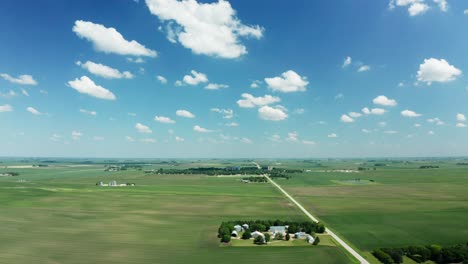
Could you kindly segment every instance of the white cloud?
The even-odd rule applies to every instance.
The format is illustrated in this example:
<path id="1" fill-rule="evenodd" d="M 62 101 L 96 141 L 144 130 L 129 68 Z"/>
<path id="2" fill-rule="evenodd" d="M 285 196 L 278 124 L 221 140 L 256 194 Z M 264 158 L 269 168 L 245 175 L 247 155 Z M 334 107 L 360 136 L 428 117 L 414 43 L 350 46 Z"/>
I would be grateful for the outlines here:
<path id="1" fill-rule="evenodd" d="M 21 89 L 21 93 L 25 96 L 29 97 L 30 96 L 28 92 L 24 89 Z"/>
<path id="2" fill-rule="evenodd" d="M 128 62 L 130 62 L 138 64 L 145 63 L 145 62 L 142 58 L 138 57 L 139 58 L 133 58 L 129 57 L 127 58 L 126 58 Z"/>
<path id="3" fill-rule="evenodd" d="M 50 140 L 57 142 L 61 140 L 60 139 L 63 137 L 61 135 L 54 133 L 50 138 Z"/>
<path id="4" fill-rule="evenodd" d="M 72 131 L 71 136 L 72 134 L 72 139 L 75 140 L 80 140 L 83 135 L 83 133 L 76 131 Z"/>
<path id="5" fill-rule="evenodd" d="M 393 130 L 392 130 L 388 130 L 383 132 L 386 134 L 396 134 L 400 132 Z"/>
<path id="6" fill-rule="evenodd" d="M 130 112 L 126 114 L 130 115 L 129 116 L 135 117 L 138 115 L 135 113 Z"/>
<path id="7" fill-rule="evenodd" d="M 160 75 L 159 75 L 156 77 L 158 81 L 159 80 L 162 84 L 167 84 L 167 82 L 168 82 L 166 78 Z"/>
<path id="8" fill-rule="evenodd" d="M 297 108 L 299 109 L 296 109 L 292 112 L 295 114 L 299 114 L 300 115 L 305 113 L 305 109 L 301 108 Z"/>
<path id="9" fill-rule="evenodd" d="M 198 126 L 199 125 L 195 125 L 193 128 L 194 131 L 201 133 L 210 133 L 214 131 Z"/>
<path id="10" fill-rule="evenodd" d="M 42 94 L 48 95 L 47 94 L 49 93 L 46 91 L 41 89 L 39 92 Z"/>
<path id="11" fill-rule="evenodd" d="M 91 79 L 86 76 L 82 76 L 80 79 L 76 79 L 73 81 L 69 81 L 68 84 L 74 89 L 81 93 L 90 95 L 91 96 L 101 99 L 110 100 L 116 100 L 116 96 L 111 92 L 105 88 L 101 86 L 95 84 Z"/>
<path id="12" fill-rule="evenodd" d="M 183 142 L 186 140 L 184 138 L 177 136 L 176 135 L 175 140 L 178 142 Z"/>
<path id="13" fill-rule="evenodd" d="M 7 104 L 5 105 L 0 105 L 0 113 L 5 112 L 11 112 L 13 111 L 13 107 L 11 105 Z"/>
<path id="14" fill-rule="evenodd" d="M 384 109 L 378 108 L 374 108 L 370 109 L 366 107 L 362 109 L 362 112 L 367 115 L 382 115 L 387 111 Z"/>
<path id="15" fill-rule="evenodd" d="M 35 115 L 41 115 L 44 113 L 42 113 L 36 109 L 32 107 L 27 107 L 26 110 L 32 114 Z"/>
<path id="16" fill-rule="evenodd" d="M 439 7 L 441 11 L 446 12 L 448 9 L 448 5 L 447 0 L 434 0 L 434 3 L 438 4 Z"/>
<path id="17" fill-rule="evenodd" d="M 298 137 L 298 133 L 296 132 L 291 132 L 289 133 L 288 134 L 288 138 L 287 136 L 286 141 L 295 142 L 297 142 L 299 140 Z"/>
<path id="18" fill-rule="evenodd" d="M 439 82 L 443 83 L 452 81 L 462 74 L 462 71 L 451 65 L 444 59 L 439 59 L 432 58 L 428 59 L 425 59 L 423 63 L 419 67 L 417 74 L 417 80 L 423 82 L 427 83 L 429 86 L 433 82 Z"/>
<path id="19" fill-rule="evenodd" d="M 195 115 L 190 112 L 186 110 L 177 110 L 176 113 L 177 116 L 188 118 L 195 118 Z"/>
<path id="20" fill-rule="evenodd" d="M 433 131 L 428 131 L 428 135 L 435 135 L 435 132 Z"/>
<path id="21" fill-rule="evenodd" d="M 367 129 L 362 129 L 360 130 L 364 133 L 370 133 L 373 132 Z"/>
<path id="22" fill-rule="evenodd" d="M 281 136 L 277 134 L 273 134 L 272 136 L 268 137 L 268 139 L 274 142 L 281 142 Z"/>
<path id="23" fill-rule="evenodd" d="M 302 140 L 302 143 L 306 145 L 315 145 L 316 143 L 314 141 L 306 140 Z"/>
<path id="24" fill-rule="evenodd" d="M 464 114 L 458 113 L 456 116 L 457 121 L 461 122 L 465 122 L 466 120 L 466 118 Z"/>
<path id="25" fill-rule="evenodd" d="M 262 97 L 255 97 L 252 95 L 247 93 L 243 93 L 242 95 L 243 99 L 238 100 L 237 103 L 239 107 L 246 108 L 253 108 L 259 106 L 263 106 L 279 102 L 281 101 L 279 97 L 272 96 L 270 95 L 266 95 Z"/>
<path id="26" fill-rule="evenodd" d="M 101 136 L 94 136 L 93 139 L 95 141 L 103 141 L 105 138 Z"/>
<path id="27" fill-rule="evenodd" d="M 156 143 L 156 140 L 152 138 L 143 138 L 139 140 L 141 141 L 139 142 L 148 143 Z"/>
<path id="28" fill-rule="evenodd" d="M 21 75 L 16 78 L 11 76 L 11 75 L 5 73 L 1 73 L 0 76 L 1 77 L 7 81 L 11 82 L 12 83 L 23 85 L 35 85 L 39 84 L 35 81 L 31 75 Z"/>
<path id="29" fill-rule="evenodd" d="M 444 125 L 445 123 L 437 117 L 433 118 L 427 119 L 427 122 L 432 123 L 436 123 L 434 124 L 441 126 L 439 125 Z"/>
<path id="30" fill-rule="evenodd" d="M 352 58 L 349 56 L 347 56 L 344 61 L 342 67 L 343 68 L 345 68 L 349 66 L 352 62 Z"/>
<path id="31" fill-rule="evenodd" d="M 214 112 L 222 114 L 224 119 L 230 119 L 234 117 L 234 113 L 232 109 L 226 109 L 212 108 L 211 111 Z"/>
<path id="32" fill-rule="evenodd" d="M 175 81 L 174 85 L 177 86 L 183 86 L 184 85 L 182 81 L 178 80 L 176 81 Z"/>
<path id="33" fill-rule="evenodd" d="M 271 107 L 266 105 L 258 109 L 259 116 L 261 119 L 273 121 L 280 121 L 286 119 L 288 116 L 282 108 L 278 107 Z"/>
<path id="34" fill-rule="evenodd" d="M 130 142 L 134 142 L 135 140 L 135 139 L 129 136 L 126 136 L 125 139 Z"/>
<path id="35" fill-rule="evenodd" d="M 405 111 L 401 111 L 401 114 L 402 116 L 412 118 L 421 116 L 421 114 L 419 114 L 413 111 L 409 110 L 403 110 Z"/>
<path id="36" fill-rule="evenodd" d="M 337 94 L 334 98 L 335 100 L 339 100 L 344 98 L 344 94 L 342 93 Z"/>
<path id="37" fill-rule="evenodd" d="M 243 137 L 243 138 L 240 139 L 240 142 L 247 144 L 252 144 L 253 142 L 251 139 Z"/>
<path id="38" fill-rule="evenodd" d="M 423 14 L 427 11 L 429 10 L 429 6 L 427 4 L 418 2 L 416 3 L 411 4 L 409 8 L 408 7 L 408 11 L 410 15 L 411 16 L 415 16 Z"/>
<path id="39" fill-rule="evenodd" d="M 134 77 L 133 74 L 128 71 L 121 72 L 118 70 L 102 64 L 95 63 L 91 61 L 88 61 L 82 64 L 79 60 L 76 64 L 86 70 L 95 75 L 100 76 L 107 79 L 120 79 L 124 78 L 127 79 L 131 79 Z"/>
<path id="40" fill-rule="evenodd" d="M 226 126 L 231 127 L 238 127 L 239 125 L 239 124 L 235 122 L 230 122 L 232 123 L 227 123 Z"/>
<path id="41" fill-rule="evenodd" d="M 358 72 L 363 72 L 368 71 L 372 68 L 368 65 L 363 65 L 358 68 Z"/>
<path id="42" fill-rule="evenodd" d="M 257 80 L 256 80 L 252 82 L 250 86 L 252 88 L 258 88 L 261 83 L 261 81 Z"/>
<path id="43" fill-rule="evenodd" d="M 98 115 L 97 114 L 97 112 L 96 111 L 92 111 L 84 109 L 83 109 L 78 110 L 82 113 L 94 116 Z"/>
<path id="44" fill-rule="evenodd" d="M 205 89 L 210 90 L 217 90 L 227 88 L 230 86 L 225 84 L 209 83 L 206 87 L 205 85 Z"/>
<path id="45" fill-rule="evenodd" d="M 387 125 L 387 123 L 383 121 L 382 121 L 378 123 L 378 126 L 383 128 L 384 127 L 388 126 Z"/>
<path id="46" fill-rule="evenodd" d="M 283 73 L 282 72 L 281 77 L 266 78 L 264 79 L 268 86 L 271 90 L 285 93 L 292 92 L 301 92 L 306 91 L 306 87 L 309 83 L 306 77 L 302 77 L 295 72 L 291 70 L 288 71 Z"/>
<path id="47" fill-rule="evenodd" d="M 353 118 L 358 118 L 362 116 L 362 114 L 357 112 L 349 112 L 348 115 Z"/>
<path id="48" fill-rule="evenodd" d="M 417 123 L 413 125 L 415 126 L 413 127 L 421 127 L 421 124 Z"/>
<path id="49" fill-rule="evenodd" d="M 373 103 L 378 105 L 389 106 L 395 106 L 397 105 L 397 101 L 393 99 L 390 99 L 383 95 L 380 95 L 373 99 Z"/>
<path id="50" fill-rule="evenodd" d="M 194 0 L 185 1 L 171 0 L 146 0 L 146 3 L 151 13 L 157 16 L 162 21 L 166 22 L 167 38 L 174 43 L 179 42 L 185 47 L 190 49 L 196 54 L 200 54 L 224 58 L 237 58 L 247 53 L 247 49 L 239 39 L 243 37 L 252 37 L 258 39 L 263 36 L 263 29 L 259 26 L 248 26 L 243 24 L 236 16 L 236 11 L 233 9 L 228 1 L 220 0 L 218 2 L 206 3 L 199 3 Z"/>
<path id="51" fill-rule="evenodd" d="M 16 92 L 10 89 L 8 92 L 4 93 L 0 92 L 0 97 L 8 98 L 12 98 L 16 96 L 17 96 Z"/>
<path id="52" fill-rule="evenodd" d="M 466 9 L 462 12 L 466 15 L 468 14 L 468 9 Z"/>
<path id="53" fill-rule="evenodd" d="M 172 124 L 176 123 L 177 122 L 168 117 L 160 116 L 155 116 L 154 120 L 161 123 Z"/>
<path id="54" fill-rule="evenodd" d="M 183 81 L 185 84 L 192 85 L 192 86 L 197 85 L 201 83 L 205 83 L 208 82 L 208 78 L 207 78 L 206 74 L 197 72 L 198 71 L 192 70 L 191 73 L 191 75 L 186 75 L 183 77 Z"/>
<path id="55" fill-rule="evenodd" d="M 461 128 L 463 128 L 467 126 L 466 124 L 462 123 L 458 123 L 457 122 L 456 127 Z"/>
<path id="56" fill-rule="evenodd" d="M 354 119 L 349 116 L 345 114 L 343 114 L 340 119 L 342 122 L 347 123 L 351 123 L 355 121 Z"/>
<path id="57" fill-rule="evenodd" d="M 100 24 L 79 20 L 77 20 L 72 30 L 81 38 L 83 38 L 93 43 L 94 48 L 98 51 L 106 53 L 113 53 L 121 55 L 145 56 L 152 57 L 157 57 L 157 52 L 147 48 L 134 40 L 128 41 L 114 28 L 108 28 Z"/>
<path id="58" fill-rule="evenodd" d="M 326 137 L 331 138 L 336 138 L 339 136 L 337 134 L 333 133 L 330 134 Z"/>
<path id="59" fill-rule="evenodd" d="M 152 133 L 152 130 L 147 126 L 140 123 L 137 123 L 135 126 L 135 127 L 139 133 L 148 134 Z"/>

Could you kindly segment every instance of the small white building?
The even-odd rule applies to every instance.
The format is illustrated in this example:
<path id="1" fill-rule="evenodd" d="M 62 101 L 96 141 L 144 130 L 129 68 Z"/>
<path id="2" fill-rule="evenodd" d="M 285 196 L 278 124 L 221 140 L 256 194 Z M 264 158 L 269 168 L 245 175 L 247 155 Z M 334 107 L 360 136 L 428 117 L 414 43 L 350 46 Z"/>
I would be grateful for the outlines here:
<path id="1" fill-rule="evenodd" d="M 251 233 L 252 238 L 256 238 L 256 237 L 260 236 L 264 238 L 265 237 L 264 234 L 258 231 L 254 231 L 256 232 Z"/>
<path id="2" fill-rule="evenodd" d="M 242 226 L 238 225 L 235 225 L 234 228 L 235 231 L 238 232 L 242 232 L 243 230 Z"/>
<path id="3" fill-rule="evenodd" d="M 298 232 L 294 234 L 294 237 L 297 239 L 303 239 L 307 237 L 307 234 L 304 232 Z"/>
<path id="4" fill-rule="evenodd" d="M 231 237 L 238 237 L 238 232 L 235 230 L 233 230 L 231 234 Z"/>
<path id="5" fill-rule="evenodd" d="M 249 225 L 247 224 L 243 224 L 242 227 L 244 230 L 248 230 L 249 229 Z"/>
<path id="6" fill-rule="evenodd" d="M 118 186 L 117 182 L 114 180 L 115 181 L 111 181 L 109 184 L 109 186 Z"/>
<path id="7" fill-rule="evenodd" d="M 274 237 L 276 234 L 280 234 L 285 235 L 286 233 L 286 226 L 270 226 L 269 233 L 270 231 L 273 235 Z"/>
<path id="8" fill-rule="evenodd" d="M 307 235 L 306 237 L 306 241 L 311 244 L 313 244 L 315 240 L 311 235 Z"/>

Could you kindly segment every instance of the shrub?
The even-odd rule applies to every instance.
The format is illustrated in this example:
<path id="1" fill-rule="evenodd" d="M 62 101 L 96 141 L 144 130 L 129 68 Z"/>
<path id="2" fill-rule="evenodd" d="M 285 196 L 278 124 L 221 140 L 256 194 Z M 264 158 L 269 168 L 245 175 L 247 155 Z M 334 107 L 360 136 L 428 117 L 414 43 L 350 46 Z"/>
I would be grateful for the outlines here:
<path id="1" fill-rule="evenodd" d="M 242 239 L 246 240 L 251 238 L 252 236 L 250 231 L 245 231 L 242 235 Z"/>
<path id="2" fill-rule="evenodd" d="M 380 249 L 377 249 L 372 252 L 372 253 L 379 261 L 385 264 L 393 264 L 394 262 L 392 258 L 386 253 Z"/>

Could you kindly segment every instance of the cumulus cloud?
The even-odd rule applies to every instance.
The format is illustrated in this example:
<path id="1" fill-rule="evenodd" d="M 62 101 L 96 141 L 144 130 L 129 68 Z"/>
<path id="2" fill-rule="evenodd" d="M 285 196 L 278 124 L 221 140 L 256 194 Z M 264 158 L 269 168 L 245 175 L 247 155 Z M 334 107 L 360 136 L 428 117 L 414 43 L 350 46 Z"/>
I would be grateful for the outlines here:
<path id="1" fill-rule="evenodd" d="M 366 107 L 362 109 L 362 112 L 367 115 L 382 115 L 387 111 L 384 109 L 378 108 L 374 108 L 370 109 Z"/>
<path id="2" fill-rule="evenodd" d="M 279 97 L 272 96 L 270 95 L 266 95 L 262 97 L 255 97 L 252 95 L 247 93 L 243 93 L 241 96 L 243 99 L 238 100 L 237 103 L 239 107 L 246 108 L 252 108 L 256 107 L 263 106 L 279 102 L 281 101 Z"/>
<path id="3" fill-rule="evenodd" d="M 427 122 L 432 123 L 433 123 L 440 126 L 440 125 L 444 125 L 445 124 L 442 120 L 437 117 L 428 119 L 427 118 Z"/>
<path id="4" fill-rule="evenodd" d="M 458 69 L 454 66 L 449 64 L 446 60 L 442 59 L 428 58 L 430 59 L 425 59 L 423 63 L 419 67 L 417 74 L 417 79 L 418 81 L 427 83 L 429 85 L 433 82 L 438 82 L 443 83 L 452 81 L 462 74 L 462 71 Z"/>
<path id="5" fill-rule="evenodd" d="M 234 122 L 229 122 L 231 123 L 227 123 L 226 126 L 231 127 L 237 127 L 240 125 L 238 123 Z"/>
<path id="6" fill-rule="evenodd" d="M 96 116 L 97 114 L 97 112 L 96 111 L 92 111 L 84 109 L 83 109 L 78 110 L 82 113 L 89 115 Z"/>
<path id="7" fill-rule="evenodd" d="M 252 140 L 248 138 L 243 137 L 238 140 L 241 142 L 247 144 L 251 144 L 254 142 Z"/>
<path id="8" fill-rule="evenodd" d="M 415 16 L 420 15 L 424 13 L 428 10 L 429 10 L 429 6 L 425 3 L 424 4 L 424 0 L 390 0 L 389 5 L 389 9 L 393 9 L 397 6 L 404 7 L 408 7 L 408 12 L 410 16 Z M 437 1 L 439 0 L 434 0 Z M 446 0 L 441 0 L 444 1 Z"/>
<path id="9" fill-rule="evenodd" d="M 467 125 L 463 123 L 458 123 L 457 122 L 456 127 L 461 128 L 465 128 Z"/>
<path id="10" fill-rule="evenodd" d="M 198 126 L 200 125 L 195 125 L 193 128 L 194 131 L 201 133 L 210 133 L 214 131 Z"/>
<path id="11" fill-rule="evenodd" d="M 157 57 L 157 52 L 146 47 L 134 40 L 130 41 L 126 40 L 115 28 L 108 28 L 103 25 L 81 20 L 77 20 L 72 30 L 76 33 L 78 37 L 83 38 L 91 42 L 96 50 L 106 53 L 113 53 L 121 55 L 145 56 L 152 57 Z"/>
<path id="12" fill-rule="evenodd" d="M 159 75 L 156 77 L 158 81 L 159 81 L 163 84 L 167 84 L 167 82 L 168 82 L 166 78 L 160 75 Z"/>
<path id="13" fill-rule="evenodd" d="M 35 81 L 31 75 L 21 75 L 15 78 L 10 75 L 5 73 L 1 73 L 0 76 L 1 77 L 7 81 L 11 82 L 12 83 L 23 85 L 35 85 L 39 84 Z"/>
<path id="14" fill-rule="evenodd" d="M 434 0 L 434 3 L 438 4 L 439 7 L 441 11 L 446 12 L 448 9 L 448 5 L 447 0 Z"/>
<path id="15" fill-rule="evenodd" d="M 259 116 L 261 119 L 273 121 L 279 121 L 284 120 L 289 117 L 288 116 L 288 115 L 282 107 L 271 107 L 266 105 L 258 109 Z"/>
<path id="16" fill-rule="evenodd" d="M 340 119 L 342 122 L 347 123 L 351 123 L 355 121 L 354 119 L 349 116 L 345 114 L 343 114 Z"/>
<path id="17" fill-rule="evenodd" d="M 464 114 L 458 113 L 456 116 L 457 121 L 461 122 L 465 122 L 466 120 L 466 118 Z"/>
<path id="18" fill-rule="evenodd" d="M 32 107 L 27 107 L 26 110 L 32 114 L 35 115 L 41 115 L 44 113 L 42 113 L 36 109 Z"/>
<path id="19" fill-rule="evenodd" d="M 358 72 L 365 72 L 370 70 L 372 68 L 368 65 L 363 65 L 358 68 Z"/>
<path id="20" fill-rule="evenodd" d="M 353 118 L 358 118 L 362 116 L 362 114 L 357 112 L 349 112 L 348 115 Z"/>
<path id="21" fill-rule="evenodd" d="M 209 83 L 206 87 L 205 85 L 205 89 L 210 90 L 217 90 L 227 88 L 230 86 L 225 84 Z"/>
<path id="22" fill-rule="evenodd" d="M 294 92 L 301 92 L 306 91 L 306 87 L 309 83 L 306 78 L 299 75 L 295 72 L 291 70 L 288 71 L 283 73 L 282 72 L 281 77 L 265 78 L 264 80 L 267 84 L 269 89 L 276 91 L 285 93 Z"/>
<path id="23" fill-rule="evenodd" d="M 100 76 L 107 79 L 131 79 L 134 77 L 133 74 L 128 71 L 121 72 L 118 70 L 102 64 L 95 63 L 91 61 L 88 61 L 84 63 L 77 61 L 76 64 L 86 70 L 95 75 Z"/>
<path id="24" fill-rule="evenodd" d="M 176 113 L 177 116 L 188 118 L 195 118 L 195 115 L 190 112 L 186 110 L 177 110 Z"/>
<path id="25" fill-rule="evenodd" d="M 152 130 L 147 126 L 143 124 L 139 123 L 138 122 L 135 126 L 135 127 L 139 133 L 148 134 L 152 133 Z"/>
<path id="26" fill-rule="evenodd" d="M 105 88 L 101 86 L 95 84 L 91 79 L 86 76 L 83 76 L 79 79 L 75 79 L 74 81 L 70 81 L 68 82 L 69 86 L 76 90 L 80 93 L 86 94 L 100 99 L 111 100 L 116 100 L 116 96 L 111 92 Z"/>
<path id="27" fill-rule="evenodd" d="M 427 11 L 429 10 L 429 6 L 427 4 L 419 2 L 411 4 L 409 8 L 408 7 L 408 11 L 410 15 L 411 16 L 415 16 L 423 14 Z"/>
<path id="28" fill-rule="evenodd" d="M 397 105 L 397 101 L 393 99 L 390 99 L 383 95 L 380 95 L 373 99 L 373 103 L 378 105 L 389 106 L 395 106 Z"/>
<path id="29" fill-rule="evenodd" d="M 139 64 L 146 62 L 141 58 L 139 57 L 137 58 L 133 58 L 130 57 L 126 58 L 128 62 Z"/>
<path id="30" fill-rule="evenodd" d="M 402 116 L 412 118 L 421 116 L 421 114 L 419 114 L 413 111 L 409 110 L 403 110 L 405 111 L 401 111 L 401 114 Z"/>
<path id="31" fill-rule="evenodd" d="M 155 116 L 154 120 L 161 123 L 172 124 L 176 123 L 177 122 L 168 117 L 160 116 Z"/>
<path id="32" fill-rule="evenodd" d="M 362 129 L 360 130 L 364 133 L 370 133 L 373 131 L 366 129 Z"/>
<path id="33" fill-rule="evenodd" d="M 226 109 L 212 108 L 211 111 L 217 113 L 222 114 L 224 119 L 230 119 L 234 117 L 234 113 L 232 109 Z"/>
<path id="34" fill-rule="evenodd" d="M 191 75 L 185 75 L 183 78 L 183 83 L 194 86 L 199 84 L 208 82 L 208 78 L 207 78 L 206 74 L 197 72 L 198 71 L 192 70 L 191 73 Z"/>
<path id="35" fill-rule="evenodd" d="M 258 88 L 261 83 L 261 81 L 257 80 L 256 80 L 252 82 L 250 86 L 252 88 Z"/>
<path id="36" fill-rule="evenodd" d="M 286 141 L 295 142 L 297 142 L 299 140 L 298 137 L 298 133 L 296 132 L 291 132 L 289 133 L 288 134 L 288 135 L 286 139 Z"/>
<path id="37" fill-rule="evenodd" d="M 83 135 L 83 133 L 76 131 L 72 131 L 71 136 L 72 134 L 72 139 L 75 140 L 80 140 Z"/>
<path id="38" fill-rule="evenodd" d="M 126 135 L 125 139 L 130 142 L 134 142 L 135 140 L 133 137 L 127 136 Z"/>
<path id="39" fill-rule="evenodd" d="M 342 63 L 342 68 L 345 68 L 349 66 L 352 62 L 352 58 L 349 56 L 347 56 L 344 60 L 343 65 Z"/>
<path id="40" fill-rule="evenodd" d="M 186 140 L 184 138 L 177 136 L 176 135 L 175 140 L 178 142 L 183 142 Z"/>
<path id="41" fill-rule="evenodd" d="M 3 105 L 0 105 L 0 113 L 5 112 L 11 112 L 13 111 L 13 107 L 11 105 L 7 104 Z"/>
<path id="42" fill-rule="evenodd" d="M 4 93 L 0 92 L 0 97 L 8 98 L 12 98 L 18 95 L 17 94 L 15 91 L 11 90 L 7 91 L 9 92 Z"/>
<path id="43" fill-rule="evenodd" d="M 177 0 L 146 0 L 146 3 L 151 13 L 157 16 L 161 21 L 166 22 L 165 26 L 168 40 L 174 43 L 179 42 L 185 47 L 190 49 L 196 54 L 200 54 L 230 59 L 239 57 L 247 53 L 247 49 L 241 41 L 241 38 L 250 37 L 258 39 L 263 36 L 263 29 L 259 26 L 249 26 L 244 24 L 237 18 L 236 13 L 228 1 L 221 0 L 211 3 L 200 3 L 194 0 L 179 1 Z"/>
<path id="44" fill-rule="evenodd" d="M 332 133 L 327 136 L 329 138 L 336 138 L 339 136 L 335 133 Z"/>

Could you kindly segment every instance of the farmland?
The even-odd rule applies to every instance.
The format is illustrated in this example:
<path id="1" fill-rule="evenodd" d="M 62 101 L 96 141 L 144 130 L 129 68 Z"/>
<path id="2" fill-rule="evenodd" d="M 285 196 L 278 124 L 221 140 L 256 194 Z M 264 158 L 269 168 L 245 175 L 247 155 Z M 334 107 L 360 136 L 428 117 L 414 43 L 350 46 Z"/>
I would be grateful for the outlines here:
<path id="1" fill-rule="evenodd" d="M 165 163 L 145 165 L 143 170 L 132 169 L 113 172 L 104 172 L 104 163 L 95 162 L 66 161 L 56 162 L 46 167 L 36 167 L 24 166 L 35 162 L 7 160 L 1 164 L 0 173 L 15 172 L 20 175 L 12 177 L 0 177 L 0 232 L 2 236 L 0 243 L 0 262 L 7 263 L 186 263 L 188 259 L 192 263 L 234 263 L 246 261 L 252 262 L 313 263 L 354 263 L 343 250 L 330 241 L 319 246 L 269 247 L 221 247 L 215 233 L 220 221 L 240 219 L 267 219 L 306 220 L 299 210 L 269 184 L 243 184 L 236 177 L 211 177 L 204 175 L 162 175 L 144 172 L 145 169 L 172 168 L 175 164 Z M 211 166 L 226 166 L 226 164 L 211 161 L 177 162 L 179 168 Z M 129 187 L 100 187 L 95 185 L 98 181 L 109 182 L 115 180 L 120 183 L 131 182 L 137 185 Z"/>

